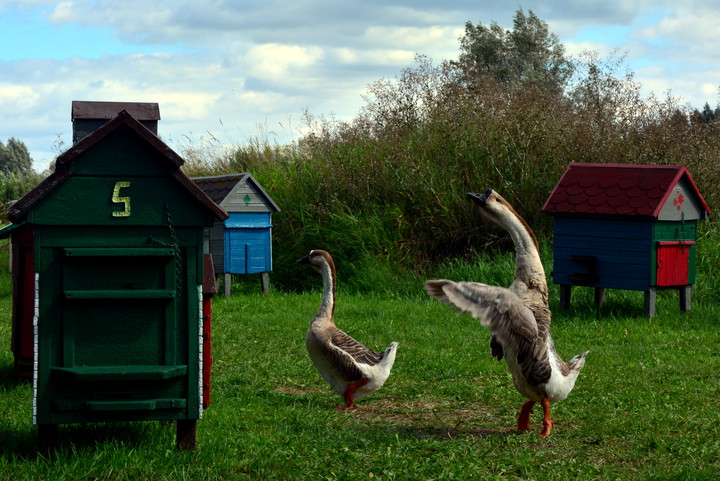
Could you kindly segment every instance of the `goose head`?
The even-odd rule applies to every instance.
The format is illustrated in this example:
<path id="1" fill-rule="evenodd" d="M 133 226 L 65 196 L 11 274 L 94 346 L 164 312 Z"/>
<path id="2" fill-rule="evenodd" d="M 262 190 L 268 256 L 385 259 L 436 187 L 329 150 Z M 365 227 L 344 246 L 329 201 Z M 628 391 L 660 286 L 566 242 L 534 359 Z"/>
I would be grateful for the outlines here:
<path id="1" fill-rule="evenodd" d="M 322 271 L 323 267 L 330 265 L 330 266 L 334 265 L 332 258 L 329 253 L 323 250 L 315 249 L 311 250 L 309 254 L 297 260 L 296 262 L 302 264 L 306 264 L 313 268 L 315 271 L 320 272 Z"/>
<path id="2" fill-rule="evenodd" d="M 474 202 L 483 217 L 501 226 L 510 232 L 515 240 L 515 234 L 519 234 L 519 236 L 529 238 L 539 252 L 537 240 L 532 230 L 525 220 L 517 213 L 508 201 L 504 199 L 501 195 L 492 189 L 488 189 L 483 193 L 466 193 L 467 197 Z"/>
<path id="3" fill-rule="evenodd" d="M 475 203 L 483 217 L 505 227 L 509 221 L 521 218 L 509 203 L 498 193 L 492 189 L 488 189 L 483 193 L 466 193 L 467 197 Z"/>
<path id="4" fill-rule="evenodd" d="M 585 357 L 590 351 L 586 351 L 581 354 L 574 356 L 571 360 L 567 362 L 567 364 L 570 370 L 579 372 L 584 367 L 585 363 Z"/>

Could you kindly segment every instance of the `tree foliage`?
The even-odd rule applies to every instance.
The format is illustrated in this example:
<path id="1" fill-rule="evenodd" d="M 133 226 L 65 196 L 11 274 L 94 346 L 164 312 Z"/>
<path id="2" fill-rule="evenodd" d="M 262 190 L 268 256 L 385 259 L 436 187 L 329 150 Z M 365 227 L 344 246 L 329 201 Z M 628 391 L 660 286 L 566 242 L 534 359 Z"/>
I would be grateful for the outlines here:
<path id="1" fill-rule="evenodd" d="M 25 144 L 12 136 L 7 142 L 7 146 L 0 141 L 0 172 L 7 174 L 17 174 L 22 175 L 29 174 L 32 170 L 32 165 L 33 161 Z"/>
<path id="2" fill-rule="evenodd" d="M 212 165 L 212 174 L 251 171 L 283 210 L 273 217 L 274 241 L 277 245 L 274 282 L 292 289 L 297 271 L 292 261 L 311 248 L 324 248 L 343 259 L 343 269 L 355 268 L 358 276 L 368 276 L 368 266 L 388 265 L 399 273 L 407 269 L 424 274 L 441 260 L 475 256 L 481 249 L 510 247 L 507 235 L 482 222 L 464 193 L 492 188 L 501 193 L 532 226 L 544 246 L 551 241 L 552 219 L 540 209 L 570 162 L 686 165 L 710 207 L 720 204 L 720 121 L 710 121 L 710 107 L 695 112 L 672 97 L 643 97 L 632 72 L 625 70 L 623 57 L 600 58 L 592 52 L 570 62 L 563 57 L 556 39 L 532 12 L 527 17 L 519 11 L 515 30 L 536 30 L 536 37 L 525 33 L 519 37 L 547 39 L 541 52 L 524 58 L 539 58 L 544 51 L 554 60 L 523 69 L 498 54 L 512 47 L 521 65 L 520 40 L 496 26 L 470 29 L 488 46 L 486 60 L 475 64 L 444 62 L 438 65 L 421 55 L 395 79 L 380 79 L 369 86 L 360 113 L 349 122 L 306 114 L 307 133 L 293 149 L 280 150 L 261 146 L 240 147 L 236 154 Z M 541 75 L 541 65 L 549 66 L 547 76 Z M 463 53 L 472 45 L 466 35 Z M 481 67 L 495 62 L 495 68 L 483 71 Z M 353 282 L 346 270 L 344 280 Z"/>
<path id="3" fill-rule="evenodd" d="M 551 33 L 547 24 L 534 14 L 531 9 L 526 16 L 524 9 L 518 9 L 513 20 L 513 30 L 505 30 L 493 20 L 489 27 L 479 23 L 475 25 L 469 21 L 465 24 L 465 33 L 460 39 L 460 53 L 456 65 L 465 71 L 468 77 L 490 76 L 505 86 L 534 86 L 546 91 L 561 91 L 572 74 L 574 67 L 572 62 L 565 57 L 564 47 L 555 34 Z"/>

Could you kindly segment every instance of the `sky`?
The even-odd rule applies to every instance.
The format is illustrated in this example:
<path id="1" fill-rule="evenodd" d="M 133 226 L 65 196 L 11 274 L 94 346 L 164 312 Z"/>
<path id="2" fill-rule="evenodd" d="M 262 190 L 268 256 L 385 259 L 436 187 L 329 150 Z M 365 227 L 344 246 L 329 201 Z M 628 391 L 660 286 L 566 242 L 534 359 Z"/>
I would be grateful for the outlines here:
<path id="1" fill-rule="evenodd" d="M 39 173 L 72 143 L 71 102 L 75 100 L 158 102 L 160 109 L 159 136 L 181 155 L 187 149 L 214 149 L 261 140 L 280 145 L 298 141 L 305 129 L 304 114 L 349 121 L 357 116 L 370 84 L 380 79 L 393 79 L 415 64 L 416 55 L 425 55 L 436 64 L 457 58 L 466 21 L 490 25 L 493 21 L 510 30 L 516 10 L 533 11 L 557 35 L 571 58 L 593 50 L 602 58 L 623 54 L 626 68 L 632 71 L 644 94 L 663 98 L 669 94 L 694 108 L 718 106 L 720 81 L 720 2 L 701 0 L 539 0 L 516 3 L 493 0 L 191 0 L 76 0 L 53 2 L 42 0 L 0 0 L 0 142 L 14 137 L 26 143 Z"/>

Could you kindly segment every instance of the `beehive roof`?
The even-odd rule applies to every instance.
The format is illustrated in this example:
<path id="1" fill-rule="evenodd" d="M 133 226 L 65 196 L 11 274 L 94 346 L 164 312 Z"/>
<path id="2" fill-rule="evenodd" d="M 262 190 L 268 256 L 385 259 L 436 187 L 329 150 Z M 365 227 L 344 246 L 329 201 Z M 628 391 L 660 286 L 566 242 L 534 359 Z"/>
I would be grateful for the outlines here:
<path id="1" fill-rule="evenodd" d="M 72 101 L 71 108 L 71 120 L 84 119 L 112 119 L 120 112 L 124 110 L 131 114 L 133 118 L 140 121 L 153 120 L 160 120 L 159 104 L 155 103 L 133 102 L 84 101 Z"/>
<path id="2" fill-rule="evenodd" d="M 694 197 L 699 210 L 698 217 L 705 217 L 710 211 L 687 170 L 684 166 L 613 164 L 581 163 L 571 163 L 555 187 L 542 209 L 543 212 L 551 214 L 573 214 L 658 217 L 677 185 L 682 181 L 685 191 Z M 679 194 L 674 200 L 679 211 L 678 202 L 683 203 L 685 199 Z"/>
<path id="3" fill-rule="evenodd" d="M 73 175 L 73 164 L 76 158 L 121 127 L 128 127 L 140 141 L 144 142 L 160 154 L 160 158 L 169 163 L 172 172 L 171 176 L 201 204 L 212 212 L 217 218 L 224 220 L 229 216 L 221 207 L 216 204 L 181 171 L 180 166 L 184 163 L 183 159 L 161 140 L 126 111 L 121 111 L 117 116 L 75 144 L 56 159 L 55 171 L 14 204 L 8 211 L 8 218 L 14 223 L 22 222 L 33 208 Z"/>
<path id="4" fill-rule="evenodd" d="M 235 187 L 243 178 L 250 174 L 244 173 L 240 173 L 238 174 L 234 174 L 206 177 L 199 177 L 191 179 L 217 204 L 220 205 L 223 201 L 232 191 Z"/>
<path id="5" fill-rule="evenodd" d="M 238 173 L 224 175 L 204 177 L 196 177 L 192 179 L 215 203 L 226 209 L 231 210 L 225 204 L 226 199 L 234 192 L 238 184 L 245 183 L 252 184 L 254 190 L 260 197 L 260 201 L 264 204 L 268 211 L 275 212 L 280 212 L 279 208 L 272 199 L 257 181 L 250 173 Z"/>

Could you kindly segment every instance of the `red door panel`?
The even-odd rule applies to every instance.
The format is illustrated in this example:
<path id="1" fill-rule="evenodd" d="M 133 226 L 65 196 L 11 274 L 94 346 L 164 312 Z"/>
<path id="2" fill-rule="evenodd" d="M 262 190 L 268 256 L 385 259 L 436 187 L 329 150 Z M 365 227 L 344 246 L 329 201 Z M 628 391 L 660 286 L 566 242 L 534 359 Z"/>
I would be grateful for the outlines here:
<path id="1" fill-rule="evenodd" d="M 694 245 L 695 241 L 663 241 L 658 242 L 657 255 L 657 267 L 656 286 L 673 286 L 688 285 L 688 280 L 690 249 L 690 245 Z"/>

